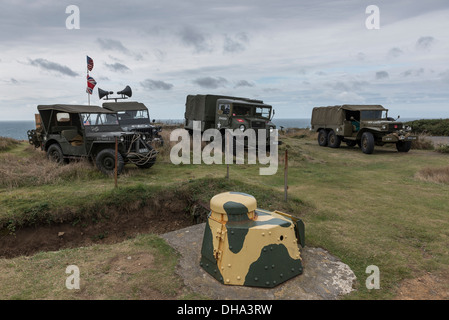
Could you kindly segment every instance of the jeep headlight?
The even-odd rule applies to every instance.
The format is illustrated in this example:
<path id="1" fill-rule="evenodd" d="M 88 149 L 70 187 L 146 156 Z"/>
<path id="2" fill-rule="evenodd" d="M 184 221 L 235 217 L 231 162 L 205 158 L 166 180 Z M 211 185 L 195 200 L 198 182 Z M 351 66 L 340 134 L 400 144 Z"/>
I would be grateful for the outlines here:
<path id="1" fill-rule="evenodd" d="M 120 138 L 120 142 L 124 142 L 125 140 L 124 136 L 121 136 Z"/>
<path id="2" fill-rule="evenodd" d="M 239 129 L 243 132 L 245 129 L 245 124 L 244 126 L 243 124 L 239 126 Z"/>
<path id="3" fill-rule="evenodd" d="M 272 126 L 270 126 L 269 130 L 271 134 L 274 130 L 274 127 Z"/>
<path id="4" fill-rule="evenodd" d="M 382 130 L 386 130 L 387 129 L 387 125 L 383 124 L 385 125 L 382 125 Z"/>
<path id="5" fill-rule="evenodd" d="M 142 134 L 142 140 L 146 140 L 146 138 L 147 138 L 145 134 Z"/>

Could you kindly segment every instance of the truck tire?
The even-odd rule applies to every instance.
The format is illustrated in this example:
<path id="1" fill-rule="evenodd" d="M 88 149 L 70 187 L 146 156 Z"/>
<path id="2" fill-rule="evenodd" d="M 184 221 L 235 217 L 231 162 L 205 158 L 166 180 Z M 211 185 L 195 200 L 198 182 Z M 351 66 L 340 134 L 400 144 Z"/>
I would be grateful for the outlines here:
<path id="1" fill-rule="evenodd" d="M 327 130 L 321 129 L 318 134 L 318 142 L 320 146 L 327 146 L 328 144 L 328 135 L 326 131 Z"/>
<path id="2" fill-rule="evenodd" d="M 47 158 L 51 161 L 60 164 L 64 163 L 64 159 L 62 150 L 60 146 L 56 143 L 52 143 L 47 150 Z"/>
<path id="3" fill-rule="evenodd" d="M 408 152 L 411 148 L 411 141 L 399 141 L 396 143 L 396 147 L 398 151 L 399 152 Z"/>
<path id="4" fill-rule="evenodd" d="M 341 138 L 332 130 L 331 130 L 328 135 L 328 146 L 332 148 L 339 148 L 341 143 Z"/>
<path id="5" fill-rule="evenodd" d="M 112 149 L 104 149 L 99 152 L 96 156 L 96 164 L 98 169 L 103 173 L 107 175 L 111 175 L 114 174 L 115 166 L 115 151 Z M 123 171 L 124 163 L 123 157 L 122 157 L 120 153 L 118 153 L 117 158 L 117 172 L 119 175 Z"/>
<path id="6" fill-rule="evenodd" d="M 372 154 L 374 150 L 375 143 L 373 134 L 370 132 L 364 132 L 361 139 L 361 148 L 364 154 Z"/>

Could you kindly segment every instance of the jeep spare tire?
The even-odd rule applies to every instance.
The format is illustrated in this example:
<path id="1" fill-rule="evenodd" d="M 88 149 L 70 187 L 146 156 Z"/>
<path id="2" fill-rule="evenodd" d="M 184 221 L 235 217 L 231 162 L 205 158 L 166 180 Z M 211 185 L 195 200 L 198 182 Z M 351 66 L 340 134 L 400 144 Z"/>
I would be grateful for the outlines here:
<path id="1" fill-rule="evenodd" d="M 364 154 L 369 154 L 373 153 L 375 144 L 374 137 L 372 133 L 370 132 L 364 132 L 361 139 L 361 148 Z"/>
<path id="2" fill-rule="evenodd" d="M 98 169 L 102 172 L 107 175 L 111 175 L 114 174 L 115 166 L 115 151 L 112 149 L 104 149 L 97 154 L 96 159 L 96 164 Z M 119 152 L 117 155 L 117 174 L 119 174 L 123 171 L 124 163 L 124 162 L 123 158 Z"/>

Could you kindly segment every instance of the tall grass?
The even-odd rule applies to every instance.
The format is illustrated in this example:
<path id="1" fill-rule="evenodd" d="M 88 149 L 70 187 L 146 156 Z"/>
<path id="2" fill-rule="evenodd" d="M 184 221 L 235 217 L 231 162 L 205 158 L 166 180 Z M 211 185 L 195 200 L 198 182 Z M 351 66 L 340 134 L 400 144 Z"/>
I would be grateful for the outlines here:
<path id="1" fill-rule="evenodd" d="M 415 175 L 417 179 L 429 182 L 441 183 L 445 184 L 449 184 L 449 166 L 445 167 L 443 167 L 437 168 L 427 167 L 418 171 Z"/>
<path id="2" fill-rule="evenodd" d="M 16 146 L 21 143 L 19 141 L 12 138 L 6 137 L 1 137 L 0 135 L 0 152 L 9 150 L 10 149 L 15 146 Z"/>
<path id="3" fill-rule="evenodd" d="M 84 160 L 71 163 L 68 165 L 61 165 L 50 161 L 46 158 L 46 154 L 29 146 L 24 151 L 29 155 L 24 157 L 11 153 L 4 153 L 0 154 L 0 187 L 9 188 L 14 188 L 26 186 L 37 186 L 47 184 L 54 184 L 63 181 L 68 181 L 78 179 L 88 178 L 92 175 L 93 167 L 87 160 Z"/>

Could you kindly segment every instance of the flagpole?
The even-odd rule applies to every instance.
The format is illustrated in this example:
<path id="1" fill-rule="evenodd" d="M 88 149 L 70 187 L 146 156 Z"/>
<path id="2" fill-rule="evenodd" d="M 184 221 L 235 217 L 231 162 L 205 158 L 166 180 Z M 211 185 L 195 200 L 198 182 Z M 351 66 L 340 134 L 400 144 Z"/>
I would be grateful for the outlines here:
<path id="1" fill-rule="evenodd" d="M 89 90 L 85 90 L 87 91 L 88 100 L 88 104 L 90 107 L 90 95 L 88 91 Z M 87 80 L 89 75 L 89 70 L 87 68 Z"/>

